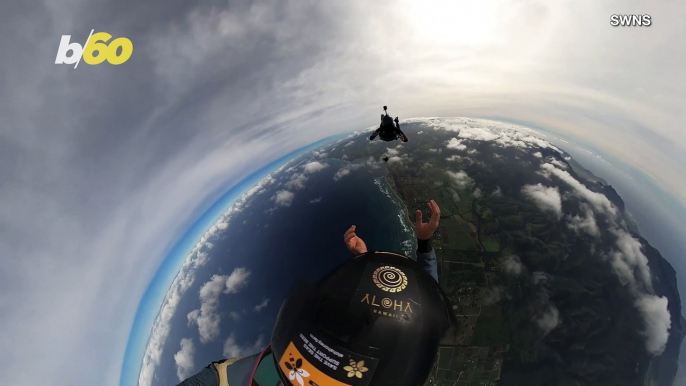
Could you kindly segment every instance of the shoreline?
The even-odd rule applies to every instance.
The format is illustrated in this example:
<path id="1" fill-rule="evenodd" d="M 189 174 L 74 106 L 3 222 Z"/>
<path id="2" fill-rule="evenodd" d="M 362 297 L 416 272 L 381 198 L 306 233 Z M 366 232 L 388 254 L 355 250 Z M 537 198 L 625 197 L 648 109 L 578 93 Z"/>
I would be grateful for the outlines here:
<path id="1" fill-rule="evenodd" d="M 384 180 L 389 189 L 393 194 L 395 198 L 393 200 L 397 202 L 401 208 L 401 212 L 403 209 L 405 213 L 402 217 L 402 220 L 406 227 L 411 231 L 413 235 L 414 224 L 409 217 L 410 213 L 409 209 L 404 201 L 397 192 L 395 184 L 392 179 L 388 169 L 384 164 L 383 168 L 385 173 Z M 411 237 L 409 241 L 410 241 L 411 245 L 411 251 L 415 251 L 417 247 L 416 237 Z"/>

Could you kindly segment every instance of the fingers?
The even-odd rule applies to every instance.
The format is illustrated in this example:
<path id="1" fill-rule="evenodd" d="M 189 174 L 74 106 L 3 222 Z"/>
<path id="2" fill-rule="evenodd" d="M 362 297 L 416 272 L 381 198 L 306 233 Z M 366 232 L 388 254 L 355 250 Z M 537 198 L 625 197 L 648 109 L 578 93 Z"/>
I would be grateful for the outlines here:
<path id="1" fill-rule="evenodd" d="M 422 214 L 421 210 L 417 210 L 416 213 L 416 220 L 415 224 L 416 226 L 420 226 L 422 223 Z"/>
<path id="2" fill-rule="evenodd" d="M 434 200 L 430 200 L 429 205 L 431 213 L 432 213 L 430 221 L 431 226 L 435 228 L 438 226 L 440 218 L 440 210 L 438 206 Z"/>
<path id="3" fill-rule="evenodd" d="M 437 204 L 434 200 L 430 200 L 429 204 L 428 204 L 433 218 L 433 214 L 434 215 L 440 216 L 440 209 Z"/>
<path id="4" fill-rule="evenodd" d="M 356 237 L 355 231 L 357 226 L 353 225 L 345 232 L 344 236 L 344 240 L 347 245 L 351 239 L 355 237 Z"/>

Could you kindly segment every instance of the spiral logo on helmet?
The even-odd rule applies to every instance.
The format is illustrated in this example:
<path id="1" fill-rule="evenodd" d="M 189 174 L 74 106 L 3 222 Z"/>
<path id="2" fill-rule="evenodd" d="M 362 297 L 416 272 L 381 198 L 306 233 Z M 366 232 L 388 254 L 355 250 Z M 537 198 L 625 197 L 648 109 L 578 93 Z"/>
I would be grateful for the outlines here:
<path id="1" fill-rule="evenodd" d="M 372 278 L 377 287 L 387 292 L 397 293 L 405 289 L 408 282 L 407 277 L 404 272 L 397 268 L 392 266 L 383 266 L 376 269 L 373 273 Z"/>

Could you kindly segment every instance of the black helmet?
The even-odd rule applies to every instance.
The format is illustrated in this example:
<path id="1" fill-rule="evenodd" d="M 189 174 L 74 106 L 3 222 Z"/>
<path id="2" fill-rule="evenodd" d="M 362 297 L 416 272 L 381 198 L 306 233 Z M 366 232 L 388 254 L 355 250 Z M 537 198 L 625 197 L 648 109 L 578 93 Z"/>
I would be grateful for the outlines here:
<path id="1" fill-rule="evenodd" d="M 281 308 L 274 329 L 271 342 L 276 367 L 284 384 L 298 386 L 361 385 L 421 385 L 429 375 L 441 338 L 454 321 L 450 304 L 437 282 L 414 261 L 402 255 L 389 252 L 369 252 L 344 263 L 315 285 L 296 284 Z"/>

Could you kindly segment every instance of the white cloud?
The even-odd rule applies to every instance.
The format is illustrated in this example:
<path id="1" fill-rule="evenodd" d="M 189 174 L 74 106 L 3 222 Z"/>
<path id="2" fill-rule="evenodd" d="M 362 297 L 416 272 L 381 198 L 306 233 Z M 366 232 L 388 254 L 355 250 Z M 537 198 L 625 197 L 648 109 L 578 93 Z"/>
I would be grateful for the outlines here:
<path id="1" fill-rule="evenodd" d="M 503 288 L 498 286 L 492 288 L 488 288 L 483 297 L 483 304 L 485 305 L 489 305 L 494 304 L 499 302 L 502 296 L 503 292 Z"/>
<path id="2" fill-rule="evenodd" d="M 361 164 L 349 164 L 344 166 L 334 174 L 334 178 L 333 176 L 334 181 L 337 181 L 346 176 L 350 174 L 351 172 L 360 168 L 364 165 Z"/>
<path id="3" fill-rule="evenodd" d="M 248 277 L 252 274 L 246 268 L 242 267 L 236 267 L 232 272 L 225 282 L 226 287 L 223 291 L 223 293 L 228 294 L 233 294 L 237 293 L 246 286 L 248 282 Z"/>
<path id="4" fill-rule="evenodd" d="M 285 187 L 291 189 L 301 189 L 305 187 L 305 182 L 309 181 L 308 180 L 308 176 L 307 178 L 304 174 L 295 173 L 297 174 L 292 175 L 291 179 L 284 184 Z"/>
<path id="5" fill-rule="evenodd" d="M 538 152 L 533 153 L 534 156 L 538 158 L 542 158 L 542 154 L 540 151 Z"/>
<path id="6" fill-rule="evenodd" d="M 451 182 L 456 188 L 461 189 L 466 189 L 472 186 L 474 183 L 473 179 L 468 176 L 464 170 L 461 170 L 457 172 L 447 171 L 446 173 L 450 178 Z"/>
<path id="7" fill-rule="evenodd" d="M 239 313 L 234 311 L 233 311 L 229 313 L 229 315 L 234 321 L 238 321 L 241 317 Z"/>
<path id="8" fill-rule="evenodd" d="M 466 150 L 467 146 L 462 143 L 462 141 L 456 138 L 451 138 L 447 143 L 447 148 L 451 149 L 462 150 Z"/>
<path id="9" fill-rule="evenodd" d="M 480 189 L 479 188 L 475 188 L 473 192 L 473 196 L 478 199 L 479 198 L 482 196 L 482 193 Z"/>
<path id="10" fill-rule="evenodd" d="M 500 186 L 497 186 L 495 190 L 489 195 L 492 197 L 500 197 L 502 196 L 502 192 Z"/>
<path id="11" fill-rule="evenodd" d="M 195 277 L 197 270 L 205 265 L 209 259 L 208 246 L 213 244 L 208 240 L 216 239 L 222 231 L 227 229 L 234 215 L 241 212 L 251 198 L 258 194 L 260 190 L 274 183 L 273 175 L 282 169 L 278 169 L 263 179 L 237 199 L 231 207 L 224 212 L 211 227 L 207 230 L 187 256 L 172 283 L 161 305 L 159 312 L 151 329 L 151 333 L 143 357 L 141 371 L 139 375 L 139 385 L 150 385 L 157 367 L 160 363 L 167 339 L 171 330 L 171 320 L 177 309 L 182 297 L 195 281 Z"/>
<path id="12" fill-rule="evenodd" d="M 448 188 L 448 190 L 451 194 L 451 197 L 454 202 L 458 202 L 460 201 L 460 197 L 458 193 L 455 189 L 451 188 Z"/>
<path id="13" fill-rule="evenodd" d="M 541 271 L 537 271 L 532 273 L 532 282 L 535 284 L 544 283 L 548 281 L 549 277 L 547 273 Z"/>
<path id="14" fill-rule="evenodd" d="M 658 354 L 662 352 L 668 337 L 668 333 L 671 323 L 670 315 L 667 309 L 668 298 L 653 295 L 652 279 L 647 257 L 643 252 L 641 243 L 629 233 L 624 222 L 621 218 L 617 209 L 604 194 L 594 192 L 570 175 L 567 171 L 561 170 L 550 163 L 541 165 L 544 174 L 549 177 L 554 176 L 571 186 L 577 195 L 588 202 L 596 211 L 606 214 L 611 225 L 610 231 L 616 238 L 615 242 L 616 250 L 612 250 L 607 256 L 612 267 L 620 282 L 628 288 L 636 298 L 636 307 L 641 313 L 645 326 L 644 330 L 646 349 L 653 354 Z M 591 234 L 595 233 L 597 228 L 593 213 L 587 208 L 585 218 L 573 218 L 568 226 L 589 232 Z"/>
<path id="15" fill-rule="evenodd" d="M 256 312 L 259 312 L 267 306 L 269 302 L 269 298 L 265 298 L 262 302 L 256 305 L 253 310 Z"/>
<path id="16" fill-rule="evenodd" d="M 582 217 L 578 215 L 570 216 L 572 215 L 567 216 L 568 222 L 567 224 L 568 228 L 573 230 L 578 233 L 583 231 L 592 236 L 596 237 L 600 237 L 600 230 L 596 222 L 595 216 L 592 211 L 587 205 L 583 204 L 582 209 L 584 216 Z"/>
<path id="17" fill-rule="evenodd" d="M 643 316 L 645 325 L 644 335 L 646 336 L 646 348 L 652 355 L 659 355 L 663 352 L 669 337 L 669 331 L 671 327 L 671 323 L 670 314 L 667 307 L 668 303 L 667 297 L 660 297 L 653 295 L 642 295 L 637 298 L 636 305 Z"/>
<path id="18" fill-rule="evenodd" d="M 559 221 L 562 216 L 562 209 L 561 198 L 557 187 L 546 187 L 539 183 L 536 185 L 525 185 L 522 189 L 523 194 L 535 202 L 542 211 L 548 211 L 554 213 Z"/>
<path id="19" fill-rule="evenodd" d="M 388 148 L 386 152 L 387 155 L 391 156 L 395 156 L 399 155 L 399 151 L 395 148 Z"/>
<path id="20" fill-rule="evenodd" d="M 346 176 L 350 174 L 350 169 L 344 167 L 335 173 L 334 178 L 333 176 L 334 181 L 337 181 Z"/>
<path id="21" fill-rule="evenodd" d="M 604 194 L 593 192 L 566 171 L 558 169 L 553 165 L 549 163 L 545 163 L 541 165 L 541 167 L 543 173 L 548 176 L 555 176 L 568 184 L 575 190 L 576 194 L 587 201 L 592 204 L 595 209 L 603 213 L 611 215 L 614 218 L 617 214 L 617 210 Z"/>
<path id="22" fill-rule="evenodd" d="M 320 196 L 320 197 L 315 198 L 311 200 L 310 199 L 310 203 L 318 203 L 322 201 L 323 197 Z"/>
<path id="23" fill-rule="evenodd" d="M 446 158 L 447 161 L 459 161 L 463 158 L 457 155 L 453 155 L 451 156 Z"/>
<path id="24" fill-rule="evenodd" d="M 190 312 L 187 316 L 189 326 L 195 324 L 198 328 L 198 332 L 200 336 L 200 342 L 205 343 L 212 342 L 219 336 L 221 316 L 217 312 L 219 304 L 219 296 L 225 288 L 225 284 L 228 277 L 223 275 L 213 275 L 210 281 L 206 282 L 200 290 L 199 296 L 201 303 L 201 307 Z"/>
<path id="25" fill-rule="evenodd" d="M 564 163 L 554 158 L 550 157 L 548 157 L 548 161 L 549 163 L 558 167 L 562 169 L 567 169 L 567 165 Z"/>
<path id="26" fill-rule="evenodd" d="M 408 120 L 412 122 L 421 122 L 427 124 L 435 129 L 440 129 L 448 131 L 456 131 L 458 138 L 479 141 L 491 142 L 503 147 L 536 148 L 549 148 L 559 152 L 560 150 L 546 141 L 538 137 L 536 132 L 526 127 L 500 122 L 481 119 L 476 119 L 457 117 L 459 118 L 421 118 Z"/>
<path id="27" fill-rule="evenodd" d="M 293 192 L 285 190 L 280 190 L 270 199 L 275 202 L 277 207 L 281 206 L 285 207 L 289 207 L 291 204 L 293 200 L 295 195 Z"/>
<path id="28" fill-rule="evenodd" d="M 404 158 L 397 156 L 392 156 L 394 157 L 389 157 L 388 162 L 388 164 L 394 164 L 394 163 L 398 164 L 402 164 L 405 159 L 406 158 Z"/>
<path id="29" fill-rule="evenodd" d="M 191 375 L 194 369 L 194 355 L 195 351 L 192 339 L 187 338 L 183 338 L 180 343 L 181 349 L 174 355 L 174 359 L 176 367 L 177 375 L 179 381 L 183 381 Z"/>
<path id="30" fill-rule="evenodd" d="M 523 269 L 523 265 L 519 257 L 515 255 L 508 255 L 504 260 L 502 264 L 506 272 L 514 275 L 518 275 L 522 273 Z"/>
<path id="31" fill-rule="evenodd" d="M 224 358 L 243 358 L 247 356 L 252 355 L 261 351 L 266 345 L 265 341 L 263 336 L 261 334 L 258 338 L 254 343 L 246 345 L 239 345 L 235 339 L 234 333 L 231 333 L 227 339 L 224 344 L 223 353 Z"/>
<path id="32" fill-rule="evenodd" d="M 545 336 L 547 334 L 559 325 L 559 312 L 557 308 L 551 303 L 549 303 L 546 309 L 536 320 L 536 322 L 543 331 Z"/>
<path id="33" fill-rule="evenodd" d="M 321 163 L 317 161 L 314 161 L 309 163 L 304 166 L 304 173 L 309 174 L 311 174 L 322 170 L 329 166 L 326 164 Z"/>
<path id="34" fill-rule="evenodd" d="M 213 275 L 211 279 L 203 285 L 199 292 L 199 298 L 201 302 L 200 308 L 192 311 L 187 315 L 189 326 L 194 324 L 198 326 L 198 330 L 200 337 L 200 342 L 205 343 L 212 342 L 219 336 L 221 316 L 217 312 L 219 305 L 219 298 L 221 293 L 228 294 L 233 294 L 237 293 L 247 285 L 247 280 L 251 273 L 245 268 L 240 267 L 234 269 L 231 275 Z"/>

